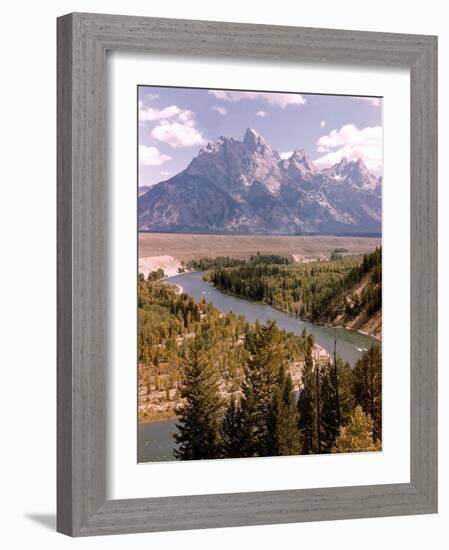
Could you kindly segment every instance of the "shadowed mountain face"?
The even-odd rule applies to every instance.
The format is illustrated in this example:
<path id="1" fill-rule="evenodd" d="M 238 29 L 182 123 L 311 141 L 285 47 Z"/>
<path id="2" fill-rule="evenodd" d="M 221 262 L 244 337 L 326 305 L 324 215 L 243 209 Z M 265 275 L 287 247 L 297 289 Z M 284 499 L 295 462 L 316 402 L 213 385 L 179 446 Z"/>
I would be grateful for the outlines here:
<path id="1" fill-rule="evenodd" d="M 371 174 L 361 160 L 349 161 L 344 158 L 337 164 L 327 169 L 319 170 L 303 150 L 295 150 L 291 157 L 285 160 L 255 131 L 248 128 L 242 141 L 224 137 L 202 148 L 186 169 L 175 176 L 154 186 L 139 196 L 139 230 L 144 231 L 195 232 L 208 233 L 218 232 L 260 234 L 295 234 L 304 232 L 325 233 L 372 233 L 381 231 L 381 179 Z"/>

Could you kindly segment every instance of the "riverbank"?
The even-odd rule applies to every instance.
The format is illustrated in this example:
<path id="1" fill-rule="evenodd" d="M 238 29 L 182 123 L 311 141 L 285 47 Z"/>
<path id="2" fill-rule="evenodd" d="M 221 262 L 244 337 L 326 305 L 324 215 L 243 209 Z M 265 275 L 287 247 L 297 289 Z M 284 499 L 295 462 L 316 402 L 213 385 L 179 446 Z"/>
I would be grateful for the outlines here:
<path id="1" fill-rule="evenodd" d="M 360 334 L 366 335 L 371 337 L 375 339 L 376 341 L 381 342 L 382 340 L 381 333 L 382 335 L 382 311 L 378 311 L 369 318 L 356 318 L 346 323 L 342 324 L 336 324 L 330 323 L 326 326 L 339 326 L 344 328 L 348 330 L 352 330 Z"/>
<path id="2" fill-rule="evenodd" d="M 276 321 L 280 328 L 295 334 L 300 334 L 305 329 L 307 333 L 313 336 L 317 344 L 324 348 L 329 353 L 333 354 L 334 340 L 336 335 L 338 340 L 337 349 L 339 356 L 353 367 L 361 355 L 360 349 L 368 348 L 378 341 L 374 338 L 357 331 L 339 327 L 331 327 L 312 323 L 306 320 L 301 320 L 290 314 L 265 303 L 254 301 L 224 293 L 215 288 L 212 284 L 202 279 L 202 273 L 197 271 L 182 273 L 167 279 L 168 283 L 182 285 L 184 292 L 199 302 L 203 299 L 212 304 L 224 314 L 232 312 L 236 315 L 243 315 L 251 324 L 258 320 L 262 325 L 269 321 Z"/>
<path id="3" fill-rule="evenodd" d="M 162 269 L 166 277 L 176 275 L 182 268 L 181 262 L 175 257 L 166 254 L 154 256 L 145 256 L 141 254 L 139 249 L 139 259 L 138 264 L 139 273 L 142 273 L 146 279 L 149 273 Z"/>
<path id="4" fill-rule="evenodd" d="M 337 355 L 354 367 L 364 350 L 369 349 L 377 340 L 354 330 L 317 325 L 299 319 L 269 305 L 225 294 L 203 280 L 201 272 L 187 272 L 163 279 L 165 283 L 176 288 L 182 287 L 182 291 L 198 303 L 204 299 L 215 306 L 224 316 L 232 311 L 236 317 L 242 316 L 250 323 L 255 323 L 257 319 L 262 324 L 266 324 L 269 320 L 275 321 L 280 329 L 299 335 L 305 330 L 314 337 L 317 347 L 314 360 L 321 360 L 326 364 L 333 352 L 335 336 L 337 340 Z M 179 396 L 171 382 L 166 386 L 164 381 L 168 380 L 163 371 L 156 385 L 154 367 L 139 365 L 139 425 L 138 448 L 139 462 L 173 460 L 174 439 L 173 434 L 176 430 L 177 417 L 175 412 L 176 406 L 180 403 Z M 289 366 L 296 389 L 297 389 L 303 361 L 301 356 Z M 318 346 L 327 352 L 320 354 Z M 159 363 L 159 368 L 164 368 L 164 364 Z"/>
<path id="5" fill-rule="evenodd" d="M 163 412 L 159 413 L 148 414 L 145 416 L 139 416 L 139 421 L 138 419 L 139 424 L 150 424 L 163 421 L 167 421 L 169 420 L 174 421 L 178 418 L 176 414 L 173 409 L 173 411 L 168 411 L 164 413 Z"/>
<path id="6" fill-rule="evenodd" d="M 289 311 L 278 306 L 262 301 L 253 300 L 249 298 L 243 297 L 233 293 L 223 291 L 208 281 L 204 281 L 212 286 L 217 291 L 224 295 L 233 297 L 257 304 L 262 304 L 270 307 L 289 316 L 294 319 L 298 319 L 300 321 L 306 321 L 317 326 L 329 328 L 338 328 L 352 331 L 358 334 L 372 338 L 381 343 L 382 339 L 377 330 L 370 331 L 353 327 L 350 323 L 325 323 L 305 318 L 298 317 Z M 380 333 L 381 331 L 381 312 L 379 316 L 380 320 Z"/>
<path id="7" fill-rule="evenodd" d="M 335 337 L 337 341 L 337 355 L 354 367 L 357 361 L 362 355 L 364 349 L 369 349 L 377 340 L 356 330 L 315 324 L 305 320 L 301 320 L 290 314 L 278 308 L 259 302 L 249 300 L 223 293 L 217 289 L 211 284 L 203 280 L 201 272 L 188 272 L 165 278 L 164 282 L 191 297 L 199 304 L 203 299 L 212 304 L 220 311 L 223 316 L 231 312 L 236 316 L 243 316 L 250 324 L 259 321 L 263 325 L 270 321 L 276 321 L 279 328 L 289 333 L 300 335 L 304 330 L 313 336 L 316 344 L 322 348 L 329 354 L 333 354 Z M 139 369 L 139 420 L 145 423 L 152 423 L 164 420 L 172 420 L 176 418 L 175 410 L 179 400 L 174 384 L 163 371 L 158 374 L 159 381 L 155 380 L 155 373 L 147 366 L 140 364 Z M 298 384 L 301 368 L 300 357 L 290 370 L 295 385 Z M 162 364 L 162 368 L 168 368 L 167 364 Z"/>

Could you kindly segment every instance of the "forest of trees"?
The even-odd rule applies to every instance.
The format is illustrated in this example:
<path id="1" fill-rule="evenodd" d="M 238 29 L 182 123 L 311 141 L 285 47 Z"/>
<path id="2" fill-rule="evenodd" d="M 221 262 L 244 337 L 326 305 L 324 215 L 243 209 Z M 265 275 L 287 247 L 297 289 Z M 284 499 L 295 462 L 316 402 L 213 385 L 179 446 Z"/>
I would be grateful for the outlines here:
<path id="1" fill-rule="evenodd" d="M 181 393 L 184 400 L 178 409 L 178 433 L 174 435 L 178 446 L 175 452 L 176 458 L 184 460 L 197 459 L 274 456 L 381 450 L 381 358 L 379 346 L 367 351 L 352 370 L 350 366 L 338 359 L 335 366 L 330 362 L 324 365 L 313 359 L 313 337 L 303 335 L 308 342 L 300 390 L 296 394 L 282 351 L 283 346 L 281 333 L 273 322 L 260 327 L 254 338 L 254 349 L 246 365 L 240 394 L 232 395 L 226 402 L 220 394 L 216 372 L 204 355 L 193 354 L 187 362 Z"/>
<path id="2" fill-rule="evenodd" d="M 211 304 L 203 300 L 198 303 L 186 294 L 179 294 L 173 286 L 157 281 L 151 273 L 146 280 L 142 275 L 139 280 L 138 312 L 139 318 L 138 352 L 139 364 L 139 421 L 159 420 L 175 416 L 174 409 L 181 399 L 180 388 L 185 366 L 193 355 L 204 356 L 211 364 L 220 382 L 220 392 L 226 396 L 239 391 L 243 379 L 245 366 L 253 350 L 255 336 L 259 328 L 259 324 L 252 325 L 242 316 L 238 316 L 231 312 L 224 315 Z M 304 342 L 301 336 L 279 330 L 284 344 L 284 353 L 288 361 L 300 361 L 304 354 Z"/>
<path id="3" fill-rule="evenodd" d="M 250 256 L 248 260 L 238 258 L 234 258 L 226 256 L 210 257 L 206 257 L 198 259 L 193 259 L 186 263 L 187 270 L 206 271 L 213 269 L 217 269 L 229 267 L 237 267 L 249 265 L 266 264 L 283 265 L 287 265 L 292 263 L 291 259 L 283 256 L 272 254 L 262 254 L 258 253 Z"/>
<path id="4" fill-rule="evenodd" d="M 382 381 L 380 348 L 375 346 L 366 351 L 353 369 L 340 359 L 323 362 L 317 359 L 313 338 L 304 332 L 296 335 L 280 330 L 274 322 L 249 324 L 243 316 L 222 313 L 203 299 L 199 304 L 185 294 L 176 292 L 175 288 L 156 280 L 139 278 L 139 383 L 152 406 L 159 401 L 165 404 L 170 403 L 177 417 L 176 449 L 173 454 L 180 460 L 287 455 L 374 450 L 381 449 L 382 427 Z M 298 362 L 302 365 L 300 383 L 295 387 L 291 376 L 292 365 Z M 139 416 L 141 421 L 155 418 L 144 409 Z"/>
<path id="5" fill-rule="evenodd" d="M 382 286 L 381 282 L 382 250 L 378 247 L 375 251 L 360 258 L 350 257 L 328 262 L 318 262 L 311 264 L 302 264 L 248 263 L 237 266 L 216 266 L 210 269 L 204 274 L 204 278 L 212 283 L 220 290 L 243 297 L 264 302 L 290 313 L 312 321 L 331 321 L 340 314 L 346 319 L 354 318 L 362 313 L 369 317 L 381 309 Z M 369 278 L 360 293 L 350 291 L 362 282 L 365 277 Z"/>

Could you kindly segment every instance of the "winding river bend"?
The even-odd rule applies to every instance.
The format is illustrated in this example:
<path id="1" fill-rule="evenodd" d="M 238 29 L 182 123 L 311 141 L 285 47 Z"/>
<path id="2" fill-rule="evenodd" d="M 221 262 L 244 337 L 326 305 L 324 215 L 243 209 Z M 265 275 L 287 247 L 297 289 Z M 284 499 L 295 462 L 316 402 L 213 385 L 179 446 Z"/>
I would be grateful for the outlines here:
<path id="1" fill-rule="evenodd" d="M 180 285 L 185 293 L 199 301 L 203 298 L 215 305 L 218 309 L 225 313 L 232 311 L 238 315 L 244 315 L 250 323 L 254 323 L 257 319 L 263 324 L 269 320 L 274 320 L 280 328 L 299 334 L 305 329 L 308 333 L 313 335 L 316 343 L 332 354 L 335 336 L 337 340 L 337 354 L 345 361 L 349 362 L 352 367 L 364 351 L 377 341 L 373 338 L 348 329 L 320 326 L 291 316 L 268 305 L 225 294 L 213 287 L 210 283 L 203 281 L 201 272 L 189 272 L 170 277 L 164 280 L 170 283 Z M 174 420 L 168 420 L 153 423 L 139 424 L 138 441 L 138 462 L 173 460 L 172 452 L 174 445 L 172 434 L 176 429 Z"/>

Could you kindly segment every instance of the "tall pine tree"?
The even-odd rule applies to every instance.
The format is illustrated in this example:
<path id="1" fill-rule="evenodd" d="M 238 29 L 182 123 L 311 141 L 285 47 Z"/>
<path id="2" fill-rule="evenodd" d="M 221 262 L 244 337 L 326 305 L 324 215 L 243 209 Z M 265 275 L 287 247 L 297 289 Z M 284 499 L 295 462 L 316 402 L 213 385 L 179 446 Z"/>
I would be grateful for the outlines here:
<path id="1" fill-rule="evenodd" d="M 280 368 L 285 362 L 284 336 L 278 329 L 275 322 L 269 322 L 256 332 L 254 340 L 254 352 L 248 363 L 242 388 L 241 411 L 242 433 L 244 441 L 240 456 L 248 457 L 255 456 L 268 456 L 269 452 L 268 443 L 268 419 L 272 398 L 272 393 Z"/>
<path id="2" fill-rule="evenodd" d="M 277 383 L 273 391 L 272 401 L 269 414 L 268 423 L 268 454 L 272 456 L 278 456 L 295 455 L 300 454 L 301 450 L 298 429 L 298 415 L 296 407 L 294 388 L 290 373 L 286 372 L 285 368 L 281 367 L 278 377 Z"/>
<path id="3" fill-rule="evenodd" d="M 316 380 L 312 353 L 314 343 L 313 338 L 310 334 L 305 343 L 305 359 L 301 379 L 302 381 L 297 403 L 298 419 L 298 426 L 301 442 L 302 440 L 302 454 L 310 454 L 316 452 L 316 440 L 315 436 L 316 432 L 315 428 L 316 420 Z"/>
<path id="4" fill-rule="evenodd" d="M 370 415 L 373 421 L 373 427 L 374 441 L 382 438 L 382 356 L 380 346 L 372 346 L 369 350 L 365 352 L 357 362 L 353 370 L 354 380 L 353 391 L 356 404 L 360 405 L 365 413 Z"/>
<path id="5" fill-rule="evenodd" d="M 242 429 L 242 413 L 239 405 L 234 395 L 232 395 L 224 415 L 221 429 L 222 445 L 222 455 L 226 458 L 237 458 L 242 456 L 242 449 L 245 445 L 244 436 Z"/>
<path id="6" fill-rule="evenodd" d="M 178 419 L 177 427 L 178 433 L 174 435 L 175 441 L 180 447 L 174 451 L 175 457 L 181 460 L 210 459 L 219 458 L 221 454 L 221 416 L 223 403 L 218 390 L 217 375 L 206 354 L 192 351 L 192 356 L 185 369 L 184 380 L 180 390 L 180 395 L 184 402 L 177 411 Z"/>
<path id="7" fill-rule="evenodd" d="M 321 415 L 322 427 L 321 431 L 322 437 L 322 452 L 330 452 L 340 429 L 341 425 L 347 424 L 354 409 L 354 399 L 352 394 L 353 378 L 352 369 L 348 363 L 344 363 L 341 359 L 337 357 L 336 362 L 337 378 L 335 375 L 335 369 L 334 365 L 330 363 L 322 368 L 321 386 L 320 390 L 321 394 Z M 337 404 L 336 393 L 336 380 L 338 380 L 339 406 L 339 415 L 336 408 Z"/>

